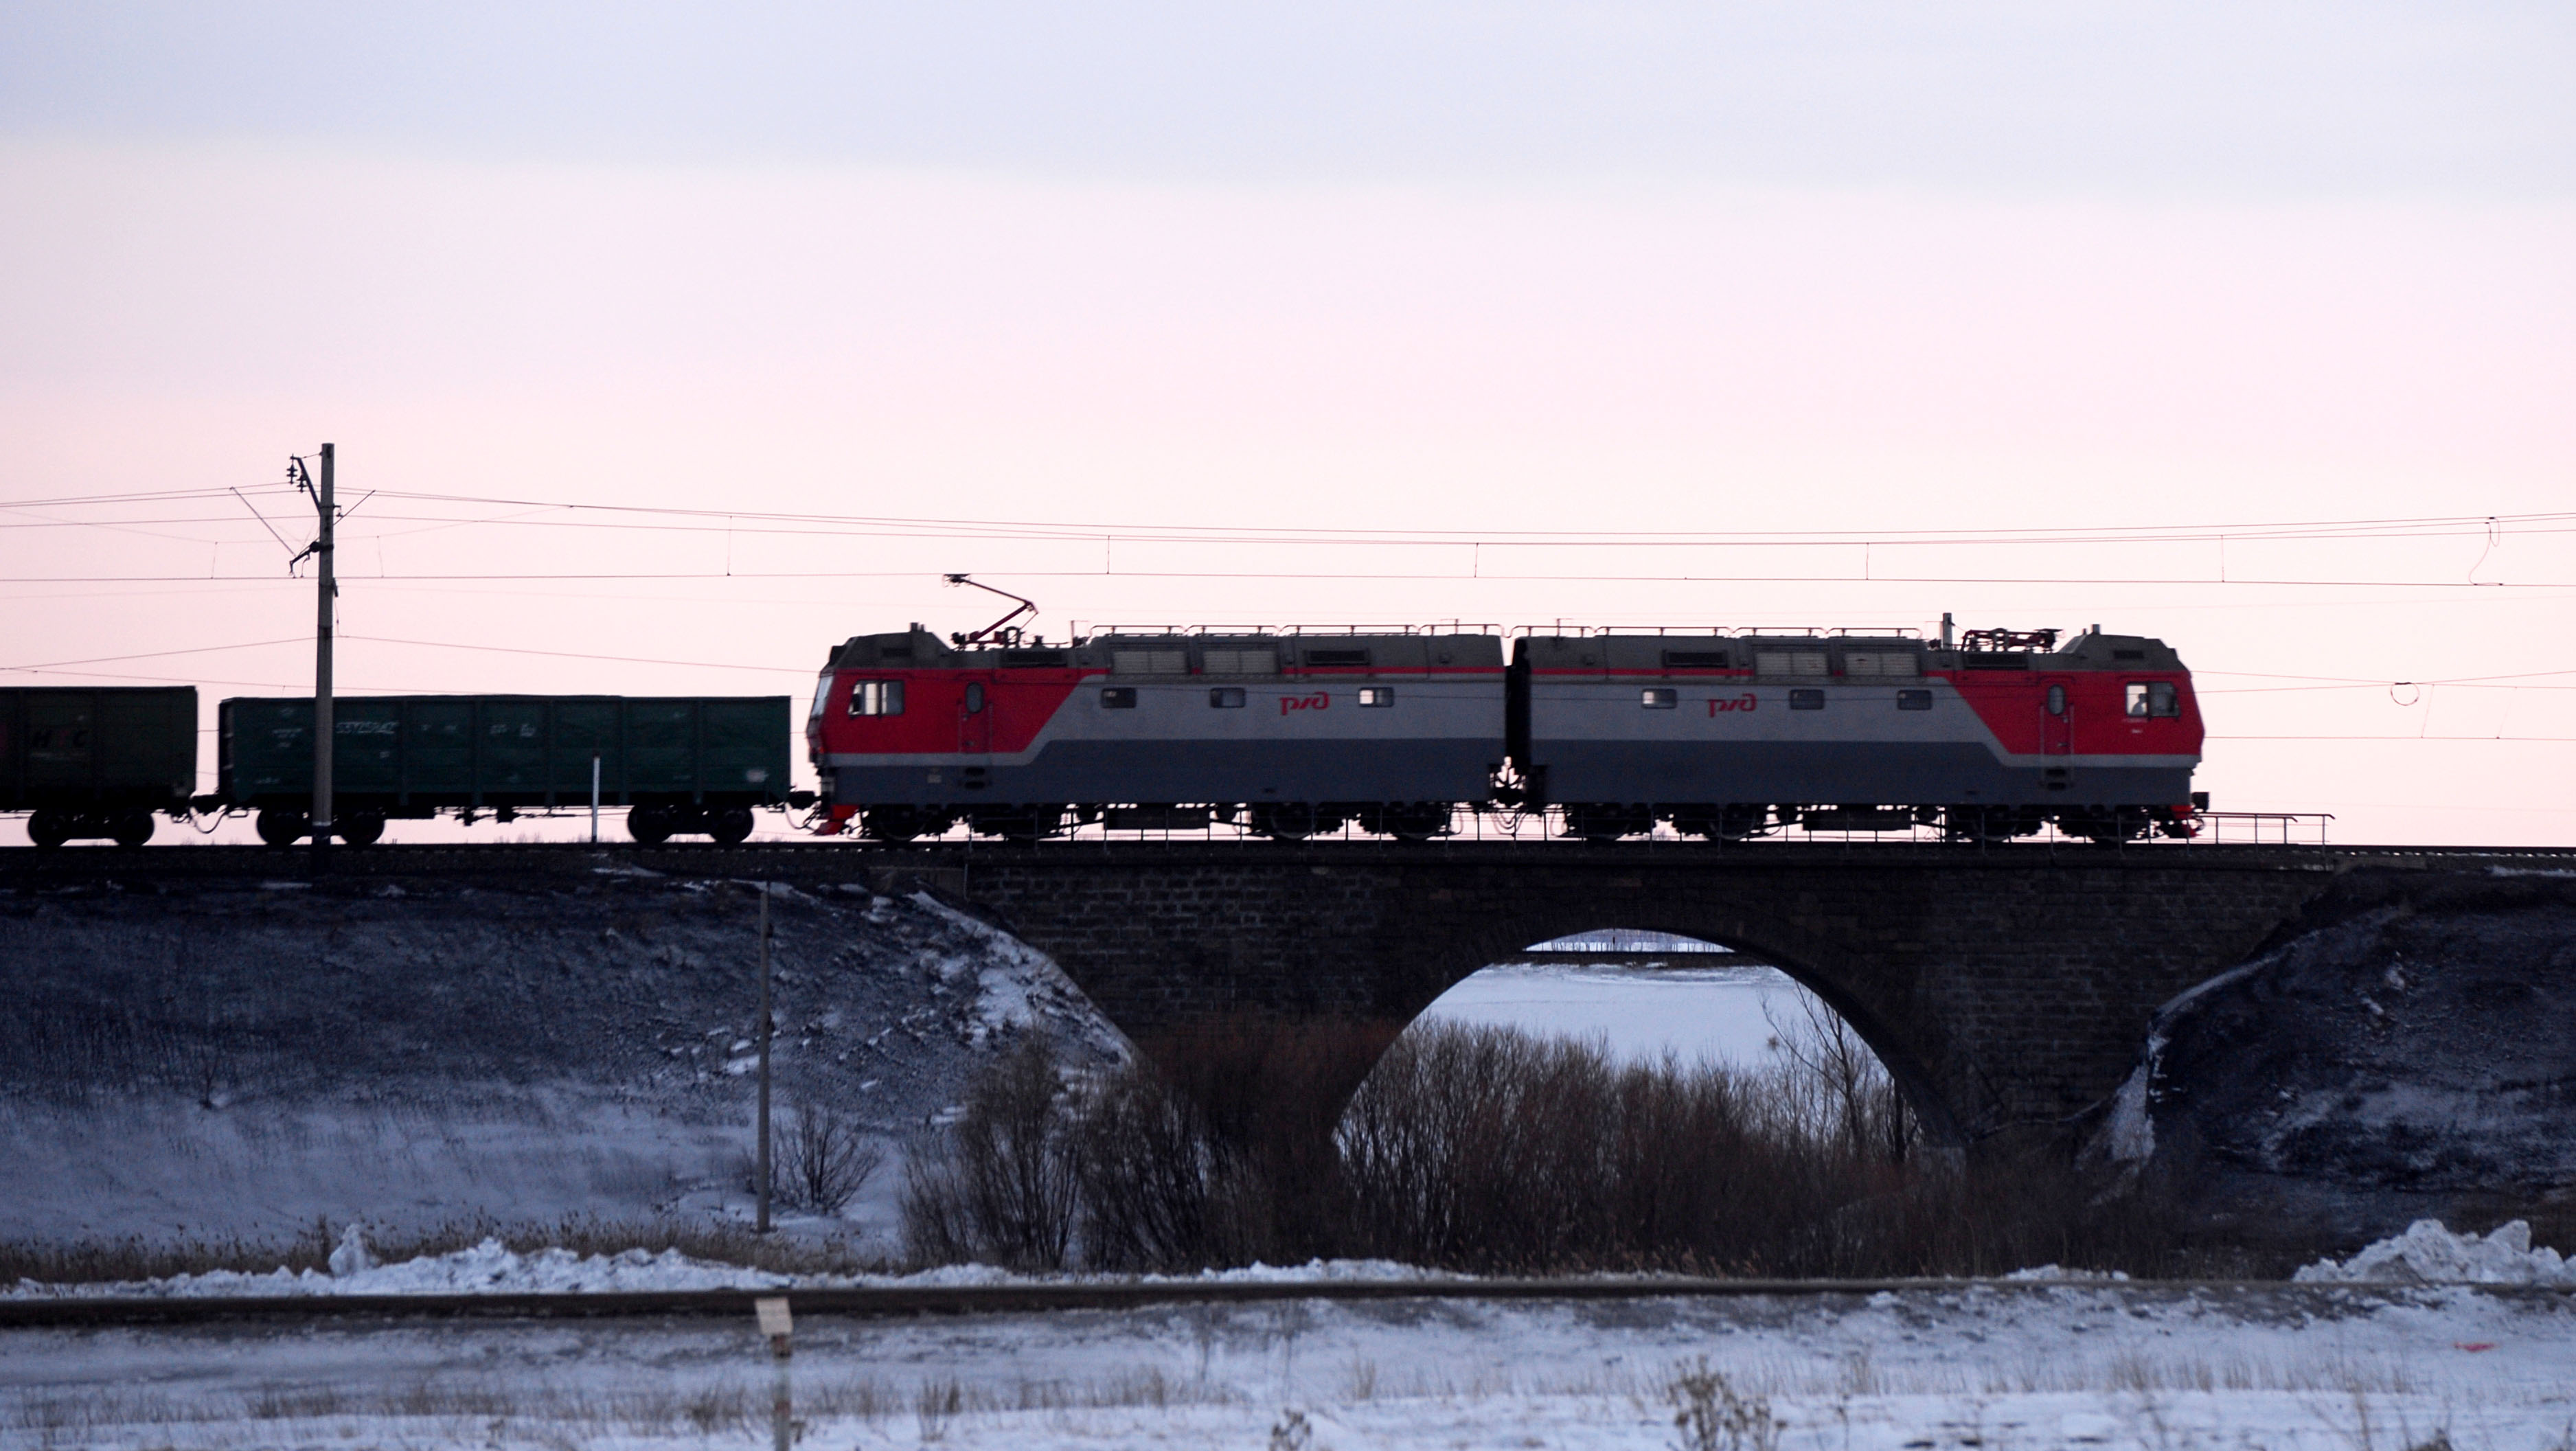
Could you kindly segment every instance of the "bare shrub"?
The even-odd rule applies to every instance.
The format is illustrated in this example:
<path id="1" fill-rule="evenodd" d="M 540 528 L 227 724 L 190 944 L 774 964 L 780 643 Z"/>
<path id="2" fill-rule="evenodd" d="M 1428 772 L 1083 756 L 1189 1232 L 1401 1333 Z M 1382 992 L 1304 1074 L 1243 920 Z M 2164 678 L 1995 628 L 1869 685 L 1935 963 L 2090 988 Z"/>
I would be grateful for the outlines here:
<path id="1" fill-rule="evenodd" d="M 1200 1106 L 1172 1091 L 1150 1067 L 1133 1065 L 1101 1081 L 1080 1105 L 1074 1131 L 1084 1260 L 1096 1269 L 1147 1270 L 1243 1263 L 1264 1255 L 1273 1239 L 1267 1188 L 1243 1149 L 1216 1139 Z"/>
<path id="2" fill-rule="evenodd" d="M 1973 1158 L 1918 1150 L 1919 1129 L 1866 1049 L 1828 1017 L 1773 1069 L 1615 1061 L 1600 1043 L 1427 1023 L 1387 1046 L 1381 1024 L 1213 1023 L 1159 1042 L 1130 1067 L 1068 1092 L 1043 1044 L 1021 1049 L 986 1072 L 944 1142 L 912 1159 L 904 1202 L 906 1247 L 917 1263 L 977 1260 L 1028 1268 L 1176 1269 L 1356 1253 L 1487 1274 L 1665 1270 L 1728 1275 L 1878 1277 L 1993 1274 L 2041 1263 L 2146 1274 L 2279 1272 L 2288 1265 L 2194 1246 L 2154 1186 L 2108 1195 L 2050 1143 L 1983 1146 Z"/>
<path id="3" fill-rule="evenodd" d="M 1067 1097 L 1052 1044 L 1035 1037 L 995 1062 L 972 1085 L 963 1112 L 936 1151 L 915 1154 L 907 1163 L 901 1218 L 907 1250 L 916 1261 L 936 1263 L 979 1261 L 1032 1270 L 1065 1268 L 1077 1210 L 1077 1174 L 1068 1129 Z"/>
<path id="4" fill-rule="evenodd" d="M 867 1134 L 860 1124 L 830 1105 L 807 1101 L 791 1107 L 780 1136 L 777 1158 L 784 1182 L 777 1186 L 789 1205 L 820 1215 L 836 1215 L 859 1193 L 882 1166 L 886 1152 L 884 1145 Z"/>

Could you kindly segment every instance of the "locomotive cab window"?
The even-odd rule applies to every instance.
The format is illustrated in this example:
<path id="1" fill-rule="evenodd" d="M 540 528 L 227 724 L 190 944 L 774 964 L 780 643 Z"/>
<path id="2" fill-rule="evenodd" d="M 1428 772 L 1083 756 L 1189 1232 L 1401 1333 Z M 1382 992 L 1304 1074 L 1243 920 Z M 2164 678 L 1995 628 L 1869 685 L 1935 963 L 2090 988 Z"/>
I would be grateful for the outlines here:
<path id="1" fill-rule="evenodd" d="M 1640 690 L 1640 708 L 1652 710 L 1668 710 L 1678 708 L 1678 690 L 1670 688 L 1647 687 Z"/>
<path id="2" fill-rule="evenodd" d="M 1133 709 L 1137 706 L 1138 692 L 1134 687 L 1110 687 L 1100 690 L 1100 703 L 1103 709 Z"/>
<path id="3" fill-rule="evenodd" d="M 2126 715 L 2133 719 L 2178 717 L 2179 713 L 2178 690 L 2172 682 L 2132 682 L 2125 687 L 2125 701 Z"/>
<path id="4" fill-rule="evenodd" d="M 1392 706 L 1394 702 L 1394 691 L 1392 687 L 1370 686 L 1360 688 L 1358 692 L 1358 704 L 1363 707 L 1379 708 Z"/>
<path id="5" fill-rule="evenodd" d="M 1825 705 L 1825 692 L 1820 689 L 1792 689 L 1789 693 L 1789 702 L 1791 710 L 1822 710 Z"/>
<path id="6" fill-rule="evenodd" d="M 1243 688 L 1220 687 L 1209 690 L 1209 704 L 1211 708 L 1226 709 L 1242 709 L 1246 703 L 1246 692 Z"/>
<path id="7" fill-rule="evenodd" d="M 904 682 L 897 680 L 869 680 L 856 682 L 852 686 L 847 713 L 851 716 L 900 716 L 904 710 Z"/>

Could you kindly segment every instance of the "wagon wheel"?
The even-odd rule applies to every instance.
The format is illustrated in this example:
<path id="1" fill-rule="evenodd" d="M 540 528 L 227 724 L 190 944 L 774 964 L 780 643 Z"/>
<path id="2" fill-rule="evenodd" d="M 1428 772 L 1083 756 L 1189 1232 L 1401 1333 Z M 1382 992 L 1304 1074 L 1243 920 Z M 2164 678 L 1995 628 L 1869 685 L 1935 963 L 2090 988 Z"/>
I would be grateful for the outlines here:
<path id="1" fill-rule="evenodd" d="M 664 807 L 640 805 L 630 809 L 627 818 L 627 830 L 632 839 L 640 844 L 651 846 L 661 845 L 668 840 L 674 828 L 670 815 Z"/>
<path id="2" fill-rule="evenodd" d="M 115 814 L 108 823 L 110 836 L 119 847 L 138 847 L 149 841 L 154 832 L 155 824 L 148 810 L 129 808 Z"/>
<path id="3" fill-rule="evenodd" d="M 28 820 L 27 831 L 33 844 L 41 848 L 56 848 L 67 842 L 73 834 L 74 822 L 69 812 L 51 808 L 37 810 Z"/>
<path id="4" fill-rule="evenodd" d="M 355 811 L 342 816 L 335 824 L 335 832 L 345 844 L 362 847 L 375 844 L 382 836 L 386 822 L 383 814 L 373 811 Z"/>
<path id="5" fill-rule="evenodd" d="M 262 841 L 273 847 L 290 846 L 310 833 L 310 820 L 306 812 L 289 808 L 267 808 L 258 811 L 255 828 Z"/>
<path id="6" fill-rule="evenodd" d="M 726 845 L 736 845 L 746 840 L 753 830 L 754 820 L 752 811 L 746 807 L 734 807 L 707 812 L 707 832 L 716 842 Z"/>

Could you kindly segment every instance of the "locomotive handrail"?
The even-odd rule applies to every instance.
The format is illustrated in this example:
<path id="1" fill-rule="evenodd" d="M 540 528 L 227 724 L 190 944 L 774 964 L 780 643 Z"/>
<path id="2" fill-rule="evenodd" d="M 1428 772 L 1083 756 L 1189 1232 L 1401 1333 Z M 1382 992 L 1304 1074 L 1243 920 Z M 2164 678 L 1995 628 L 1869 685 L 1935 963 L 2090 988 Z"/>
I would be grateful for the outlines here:
<path id="1" fill-rule="evenodd" d="M 1252 636 L 1355 636 L 1364 635 L 1433 636 L 1445 634 L 1503 634 L 1503 626 L 1486 622 L 1453 621 L 1424 624 L 1286 625 L 1222 624 L 1173 625 L 1087 624 L 1077 620 L 1071 625 L 1075 645 L 1111 636 L 1241 637 Z"/>
<path id="2" fill-rule="evenodd" d="M 1925 639 L 1920 628 L 1909 626 L 1857 627 L 1784 627 L 1701 625 L 1587 625 L 1558 622 L 1551 624 L 1511 625 L 1505 633 L 1512 637 L 1540 635 L 1576 638 L 1627 636 L 1703 636 L 1739 639 L 1780 638 L 1808 638 Z"/>

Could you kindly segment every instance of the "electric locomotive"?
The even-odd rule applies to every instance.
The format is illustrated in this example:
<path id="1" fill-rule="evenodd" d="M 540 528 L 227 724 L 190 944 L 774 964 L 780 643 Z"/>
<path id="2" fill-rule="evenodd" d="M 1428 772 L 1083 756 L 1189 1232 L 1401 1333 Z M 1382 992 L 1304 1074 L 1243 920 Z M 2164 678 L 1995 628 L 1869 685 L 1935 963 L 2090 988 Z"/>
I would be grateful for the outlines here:
<path id="1" fill-rule="evenodd" d="M 2096 840 L 2191 834 L 2199 803 L 2190 786 L 2204 736 L 2187 669 L 2163 641 L 2089 630 L 2060 645 L 2055 632 L 1975 631 L 1934 641 L 1898 633 L 1725 634 L 1630 631 L 1528 633 L 1513 641 L 1490 631 L 1110 631 L 1053 647 L 1006 632 L 942 640 L 916 624 L 909 631 L 854 637 L 832 651 L 806 722 L 809 751 L 823 784 L 821 830 L 903 841 L 963 823 L 980 832 L 1034 840 L 1083 821 L 1152 829 L 1232 822 L 1288 840 L 1347 826 L 1413 839 L 1446 832 L 1457 808 L 1559 808 L 1570 835 L 1609 840 L 1668 824 L 1682 833 L 1729 840 L 1782 830 L 1892 830 L 1932 824 L 1956 839 L 2002 839 L 2057 827 Z"/>
<path id="2" fill-rule="evenodd" d="M 1055 833 L 1071 821 L 1105 821 L 1112 827 L 1178 827 L 1239 820 L 1265 835 L 1291 839 L 1356 824 L 1403 838 L 1444 831 L 1456 804 L 1484 801 L 1505 760 L 1505 668 L 1501 637 L 1489 633 L 1112 631 L 1060 646 L 1017 640 L 943 642 L 917 624 L 905 632 L 854 637 L 836 649 L 820 678 L 806 730 L 828 809 L 825 829 L 900 841 L 967 822 L 976 830 L 1026 839 Z"/>

